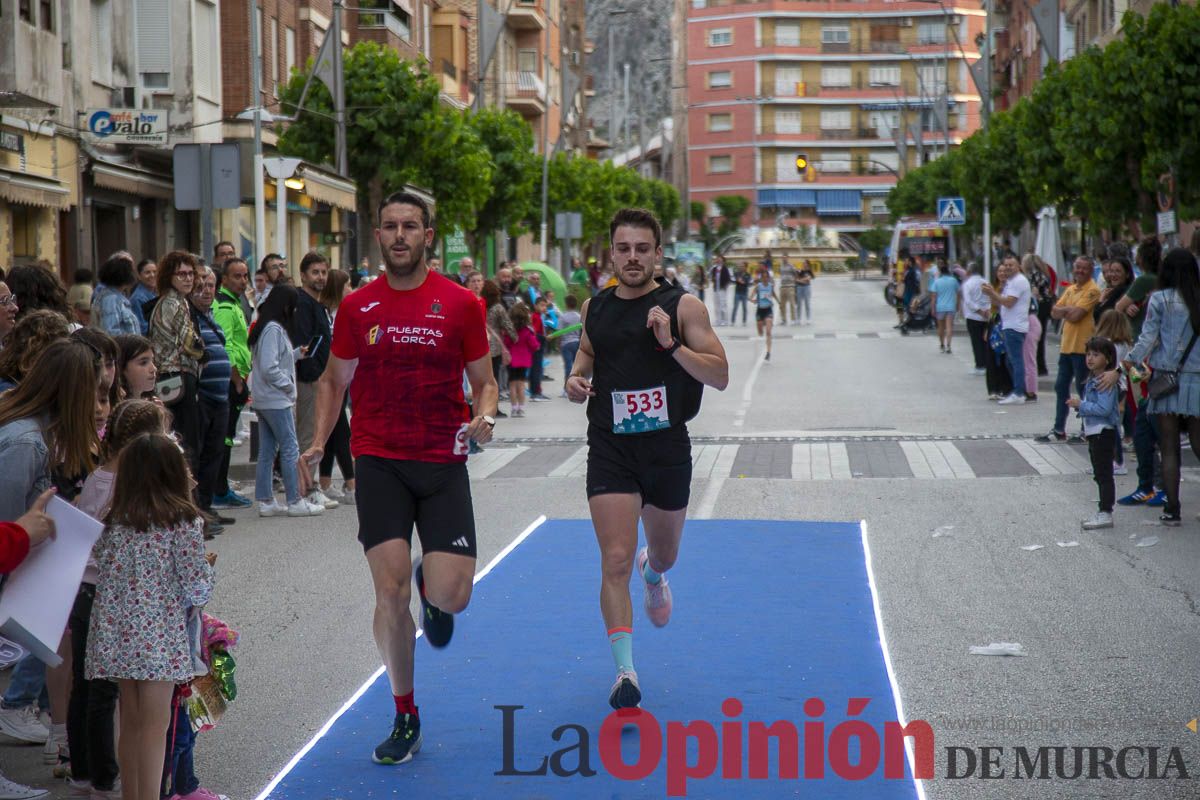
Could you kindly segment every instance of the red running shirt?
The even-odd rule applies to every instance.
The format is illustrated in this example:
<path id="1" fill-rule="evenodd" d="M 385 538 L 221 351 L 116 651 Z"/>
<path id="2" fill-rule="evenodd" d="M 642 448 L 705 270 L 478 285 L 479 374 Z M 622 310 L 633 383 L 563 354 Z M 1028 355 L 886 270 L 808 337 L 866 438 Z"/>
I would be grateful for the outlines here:
<path id="1" fill-rule="evenodd" d="M 468 444 L 463 433 L 470 418 L 461 387 L 465 365 L 489 354 L 484 313 L 472 292 L 438 273 L 430 273 L 424 283 L 415 290 L 400 291 L 390 288 L 385 275 L 348 295 L 339 307 L 330 351 L 338 358 L 359 361 L 349 389 L 353 411 L 351 419 L 351 448 L 354 456 L 369 455 L 390 459 L 446 463 L 466 461 Z"/>

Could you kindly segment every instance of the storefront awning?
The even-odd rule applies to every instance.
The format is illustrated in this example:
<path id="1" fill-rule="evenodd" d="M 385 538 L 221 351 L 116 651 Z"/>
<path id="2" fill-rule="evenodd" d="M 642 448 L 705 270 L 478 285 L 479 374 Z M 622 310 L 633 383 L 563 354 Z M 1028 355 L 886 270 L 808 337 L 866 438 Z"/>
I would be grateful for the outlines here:
<path id="1" fill-rule="evenodd" d="M 97 186 L 137 196 L 164 199 L 172 199 L 174 195 L 173 184 L 169 178 L 138 167 L 97 160 L 93 160 L 91 170 L 94 182 Z"/>
<path id="2" fill-rule="evenodd" d="M 299 167 L 298 174 L 305 183 L 304 193 L 318 201 L 351 212 L 356 211 L 356 193 L 354 183 L 348 180 L 317 169 L 305 163 Z"/>
<path id="3" fill-rule="evenodd" d="M 860 190 L 823 190 L 818 193 L 817 198 L 816 210 L 818 215 L 857 216 L 862 213 L 862 203 Z"/>
<path id="4" fill-rule="evenodd" d="M 0 198 L 10 202 L 31 206 L 48 208 L 65 209 L 70 207 L 70 190 L 59 181 L 35 175 L 0 169 Z"/>

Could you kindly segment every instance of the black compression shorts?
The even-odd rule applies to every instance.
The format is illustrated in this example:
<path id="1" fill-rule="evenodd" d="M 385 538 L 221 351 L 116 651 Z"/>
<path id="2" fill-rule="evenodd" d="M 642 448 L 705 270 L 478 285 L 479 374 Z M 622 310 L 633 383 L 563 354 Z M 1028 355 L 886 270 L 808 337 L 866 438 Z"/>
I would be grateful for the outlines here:
<path id="1" fill-rule="evenodd" d="M 445 552 L 476 557 L 476 536 L 468 473 L 466 463 L 437 463 L 397 460 L 365 455 L 355 460 L 356 506 L 359 522 L 358 538 L 365 551 L 388 540 L 400 538 L 411 544 L 414 523 L 417 528 L 423 552 Z"/>
<path id="2" fill-rule="evenodd" d="M 643 504 L 670 511 L 686 508 L 689 500 L 692 469 L 690 440 L 686 425 L 679 425 L 650 434 L 621 435 L 590 425 L 588 430 L 587 489 L 588 498 L 603 494 L 640 494 Z"/>
<path id="3" fill-rule="evenodd" d="M 756 309 L 756 320 L 761 321 L 773 317 L 773 308 L 769 307 L 764 308 L 760 307 Z"/>

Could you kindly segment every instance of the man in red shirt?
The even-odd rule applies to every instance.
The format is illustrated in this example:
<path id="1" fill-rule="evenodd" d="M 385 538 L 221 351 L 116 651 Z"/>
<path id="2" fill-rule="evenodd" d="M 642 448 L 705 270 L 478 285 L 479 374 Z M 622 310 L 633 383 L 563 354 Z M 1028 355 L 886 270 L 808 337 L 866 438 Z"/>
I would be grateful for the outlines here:
<path id="1" fill-rule="evenodd" d="M 313 446 L 301 456 L 302 465 L 317 463 L 339 414 L 342 399 L 348 386 L 352 404 L 351 447 L 355 460 L 358 537 L 365 550 L 375 589 L 374 633 L 394 695 L 396 716 L 391 736 L 375 748 L 372 760 L 384 764 L 407 763 L 421 746 L 420 722 L 413 694 L 413 655 L 416 629 L 410 611 L 411 537 L 416 523 L 424 555 L 414 574 L 421 600 L 424 636 L 434 647 L 445 647 L 453 633 L 453 615 L 465 609 L 471 595 L 476 560 L 475 530 L 466 461 L 470 439 L 486 444 L 491 438 L 499 392 L 492 373 L 484 314 L 473 294 L 453 280 L 430 270 L 425 257 L 435 238 L 427 204 L 417 195 L 398 191 L 381 202 L 376 236 L 387 269 L 382 277 L 348 295 L 341 304 L 333 333 L 330 359 L 318 385 Z M 472 418 L 464 397 L 461 379 L 465 368 L 478 414 Z"/>

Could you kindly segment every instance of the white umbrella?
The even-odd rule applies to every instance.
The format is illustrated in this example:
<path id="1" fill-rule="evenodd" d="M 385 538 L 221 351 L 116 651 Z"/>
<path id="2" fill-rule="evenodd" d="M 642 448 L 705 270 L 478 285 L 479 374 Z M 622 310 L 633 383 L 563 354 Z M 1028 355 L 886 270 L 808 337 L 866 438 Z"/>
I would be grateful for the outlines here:
<path id="1" fill-rule="evenodd" d="M 1053 267 L 1059 276 L 1064 276 L 1064 264 L 1062 255 L 1061 238 L 1056 207 L 1048 206 L 1042 208 L 1037 214 L 1038 224 L 1035 249 L 1035 253 L 1047 263 Z"/>

